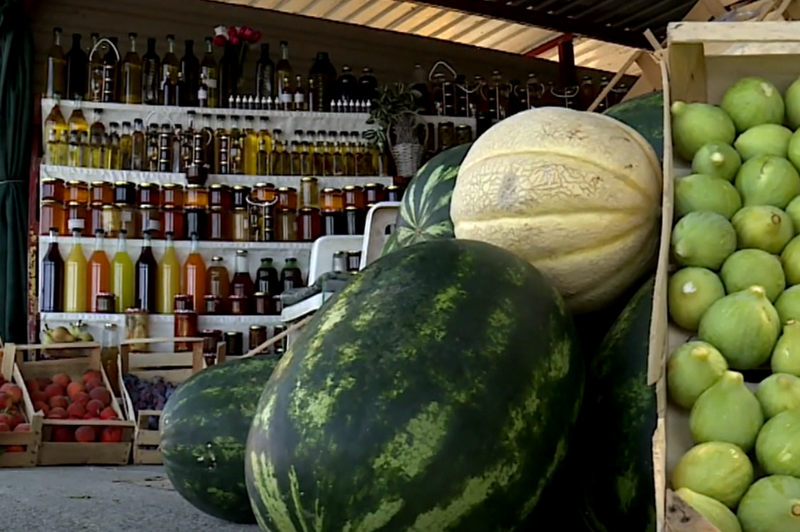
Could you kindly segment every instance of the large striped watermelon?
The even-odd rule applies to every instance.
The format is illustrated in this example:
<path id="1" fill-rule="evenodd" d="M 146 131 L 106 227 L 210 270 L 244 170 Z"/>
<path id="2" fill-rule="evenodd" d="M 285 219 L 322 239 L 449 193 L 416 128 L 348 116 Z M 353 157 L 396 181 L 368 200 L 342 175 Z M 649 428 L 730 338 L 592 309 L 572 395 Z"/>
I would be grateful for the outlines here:
<path id="1" fill-rule="evenodd" d="M 622 122 L 636 130 L 650 143 L 660 160 L 663 160 L 663 128 L 664 124 L 663 91 L 657 91 L 632 98 L 608 109 L 603 113 Z"/>
<path id="2" fill-rule="evenodd" d="M 166 473 L 178 493 L 195 507 L 212 516 L 236 523 L 255 523 L 245 484 L 244 469 L 246 438 L 264 385 L 277 363 L 277 356 L 259 356 L 245 359 L 234 360 L 208 368 L 196 374 L 179 386 L 167 403 L 162 418 L 161 450 Z"/>
<path id="3" fill-rule="evenodd" d="M 450 218 L 450 201 L 460 165 L 472 144 L 468 143 L 449 149 L 437 155 L 420 168 L 405 192 L 393 235 L 384 247 L 383 254 L 420 242 L 439 239 L 450 239 L 455 238 L 452 222 Z"/>
<path id="4" fill-rule="evenodd" d="M 656 387 L 648 385 L 648 367 L 649 339 L 654 283 L 652 278 L 638 290 L 607 335 L 587 369 L 586 394 L 580 418 L 578 443 L 570 456 L 570 461 L 576 458 L 581 462 L 574 472 L 574 483 L 582 487 L 587 523 L 593 532 L 656 532 L 655 496 L 652 443 L 657 421 Z"/>
<path id="5" fill-rule="evenodd" d="M 441 239 L 408 247 L 377 260 L 324 306 L 289 349 L 266 386 L 248 438 L 246 468 L 248 488 L 261 529 L 270 532 L 375 532 L 475 532 L 523 530 L 520 523 L 532 512 L 568 449 L 568 434 L 577 417 L 583 388 L 584 368 L 572 321 L 561 297 L 536 269 L 511 253 L 480 242 Z"/>

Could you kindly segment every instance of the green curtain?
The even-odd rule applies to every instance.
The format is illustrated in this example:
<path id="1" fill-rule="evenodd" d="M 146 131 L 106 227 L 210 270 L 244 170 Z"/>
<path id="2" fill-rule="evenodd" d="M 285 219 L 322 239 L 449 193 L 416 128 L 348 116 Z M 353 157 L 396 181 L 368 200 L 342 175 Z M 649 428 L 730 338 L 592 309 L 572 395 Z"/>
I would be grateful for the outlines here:
<path id="1" fill-rule="evenodd" d="M 32 104 L 32 73 L 33 45 L 23 0 L 0 0 L 0 335 L 5 342 L 27 343 L 27 258 L 29 165 L 31 158 Z"/>

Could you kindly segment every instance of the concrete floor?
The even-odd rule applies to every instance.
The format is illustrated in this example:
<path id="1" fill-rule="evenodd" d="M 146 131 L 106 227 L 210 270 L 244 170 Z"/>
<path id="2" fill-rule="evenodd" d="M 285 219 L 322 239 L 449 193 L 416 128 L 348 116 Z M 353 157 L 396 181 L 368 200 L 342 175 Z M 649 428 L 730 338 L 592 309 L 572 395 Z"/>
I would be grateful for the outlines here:
<path id="1" fill-rule="evenodd" d="M 258 527 L 231 524 L 203 514 L 181 498 L 171 487 L 160 466 L 97 467 L 41 467 L 25 469 L 0 469 L 0 532 L 258 532 Z"/>

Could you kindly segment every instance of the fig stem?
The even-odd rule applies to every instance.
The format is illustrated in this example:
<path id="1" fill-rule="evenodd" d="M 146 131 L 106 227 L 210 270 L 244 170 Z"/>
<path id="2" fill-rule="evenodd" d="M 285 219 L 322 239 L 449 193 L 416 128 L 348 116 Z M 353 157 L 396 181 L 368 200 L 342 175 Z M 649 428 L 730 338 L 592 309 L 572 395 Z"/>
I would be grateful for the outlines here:
<path id="1" fill-rule="evenodd" d="M 800 517 L 800 502 L 793 504 L 791 511 L 793 517 Z"/>
<path id="2" fill-rule="evenodd" d="M 725 158 L 723 154 L 717 151 L 713 153 L 710 157 L 710 161 L 716 165 L 716 166 L 720 166 L 725 163 Z"/>
<path id="3" fill-rule="evenodd" d="M 771 218 L 772 223 L 776 225 L 779 225 L 781 222 L 782 221 L 780 216 L 776 214 L 773 214 Z"/>

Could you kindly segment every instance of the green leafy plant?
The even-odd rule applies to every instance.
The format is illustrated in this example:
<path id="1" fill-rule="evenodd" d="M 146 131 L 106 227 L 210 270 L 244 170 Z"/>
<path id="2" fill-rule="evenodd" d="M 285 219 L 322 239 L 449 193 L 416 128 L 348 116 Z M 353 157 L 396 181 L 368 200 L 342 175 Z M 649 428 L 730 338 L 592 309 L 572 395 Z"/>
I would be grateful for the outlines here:
<path id="1" fill-rule="evenodd" d="M 407 87 L 402 83 L 397 83 L 377 87 L 377 96 L 373 101 L 367 124 L 374 126 L 363 133 L 363 137 L 368 141 L 378 146 L 381 151 L 387 146 L 390 134 L 394 127 L 399 143 L 408 142 L 409 135 L 408 130 L 412 131 L 416 124 L 416 117 L 422 109 L 417 102 L 421 95 L 419 91 Z"/>

